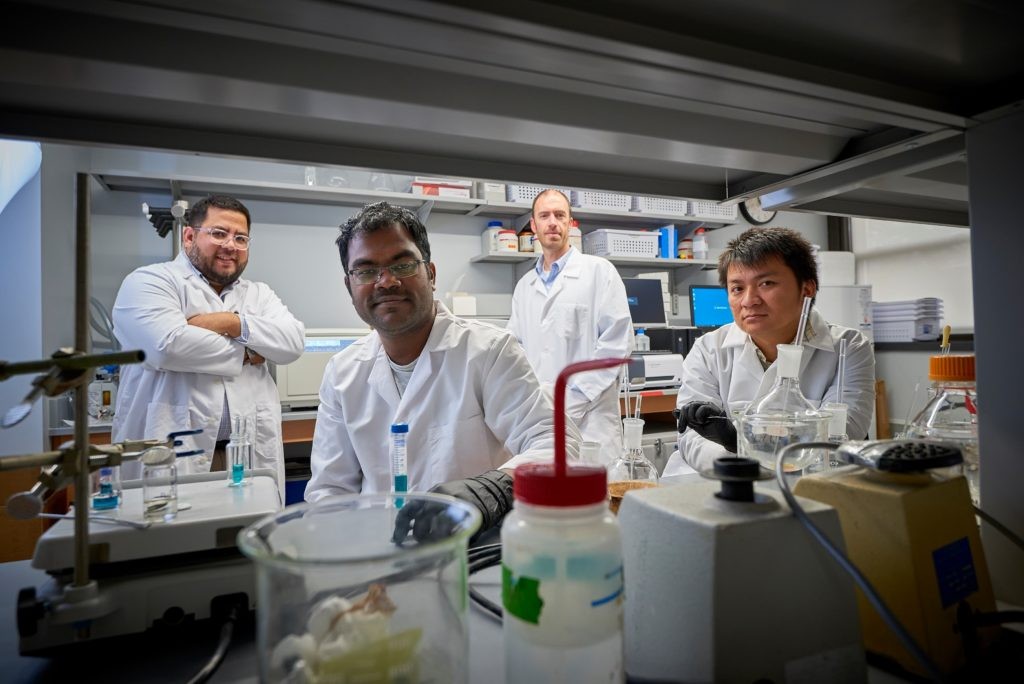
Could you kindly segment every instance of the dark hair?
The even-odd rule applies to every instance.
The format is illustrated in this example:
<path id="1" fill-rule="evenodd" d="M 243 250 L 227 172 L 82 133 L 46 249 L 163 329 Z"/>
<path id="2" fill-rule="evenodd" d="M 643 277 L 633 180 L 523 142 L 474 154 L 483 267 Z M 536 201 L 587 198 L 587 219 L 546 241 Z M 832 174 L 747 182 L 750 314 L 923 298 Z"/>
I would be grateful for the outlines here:
<path id="1" fill-rule="evenodd" d="M 536 205 L 540 198 L 549 194 L 558 194 L 564 198 L 569 209 L 569 213 L 571 218 L 571 203 L 568 197 L 560 190 L 552 188 L 549 188 L 542 191 L 536 195 L 532 203 L 531 210 L 531 216 L 535 213 Z"/>
<path id="2" fill-rule="evenodd" d="M 232 197 L 224 195 L 211 195 L 194 203 L 187 211 L 185 217 L 186 225 L 194 227 L 201 227 L 206 218 L 208 211 L 211 207 L 227 211 L 232 211 L 240 213 L 245 216 L 247 228 L 251 229 L 251 218 L 248 209 L 238 200 Z"/>
<path id="3" fill-rule="evenodd" d="M 774 256 L 778 256 L 794 273 L 799 284 L 813 282 L 817 289 L 818 281 L 818 271 L 811 244 L 799 233 L 788 228 L 773 227 L 769 228 L 750 228 L 729 243 L 719 258 L 718 271 L 720 285 L 727 286 L 728 269 L 733 263 L 748 268 L 763 264 Z"/>
<path id="4" fill-rule="evenodd" d="M 348 245 L 355 235 L 369 233 L 395 225 L 403 226 L 408 230 L 426 262 L 430 262 L 430 247 L 426 228 L 412 211 L 383 201 L 364 206 L 357 215 L 353 216 L 340 226 L 340 233 L 336 240 L 343 269 L 348 272 Z"/>

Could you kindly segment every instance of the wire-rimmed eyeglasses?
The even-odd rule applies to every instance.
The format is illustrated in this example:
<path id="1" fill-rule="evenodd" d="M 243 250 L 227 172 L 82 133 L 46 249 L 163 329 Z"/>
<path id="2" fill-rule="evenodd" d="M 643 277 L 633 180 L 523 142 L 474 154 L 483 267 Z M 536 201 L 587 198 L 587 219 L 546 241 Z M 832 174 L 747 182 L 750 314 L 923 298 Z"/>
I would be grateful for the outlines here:
<path id="1" fill-rule="evenodd" d="M 425 260 L 414 260 L 416 261 L 404 262 L 383 267 L 377 267 L 359 268 L 348 271 L 348 274 L 356 284 L 363 285 L 374 284 L 378 282 L 385 269 L 395 278 L 400 279 L 410 277 L 416 273 L 419 265 L 427 263 Z"/>
<path id="2" fill-rule="evenodd" d="M 248 250 L 251 242 L 250 236 L 242 234 L 232 234 L 227 230 L 217 227 L 193 227 L 195 231 L 203 232 L 209 235 L 211 242 L 217 245 L 225 245 L 230 241 L 235 249 L 242 251 Z"/>

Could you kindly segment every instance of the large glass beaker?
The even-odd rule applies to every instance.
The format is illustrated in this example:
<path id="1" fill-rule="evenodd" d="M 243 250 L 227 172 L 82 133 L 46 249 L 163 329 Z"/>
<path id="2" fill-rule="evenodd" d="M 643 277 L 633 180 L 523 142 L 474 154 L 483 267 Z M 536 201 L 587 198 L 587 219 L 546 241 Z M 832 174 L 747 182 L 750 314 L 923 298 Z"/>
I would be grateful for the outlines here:
<path id="1" fill-rule="evenodd" d="M 436 542 L 394 544 L 392 538 L 399 509 L 394 493 L 345 495 L 314 504 L 297 504 L 251 525 L 238 535 L 239 548 L 256 562 L 256 605 L 261 682 L 356 682 L 377 683 L 466 682 L 468 675 L 467 586 L 467 541 L 481 523 L 478 509 L 451 497 L 432 494 L 400 494 L 404 507 L 421 500 L 450 521 L 451 532 Z"/>

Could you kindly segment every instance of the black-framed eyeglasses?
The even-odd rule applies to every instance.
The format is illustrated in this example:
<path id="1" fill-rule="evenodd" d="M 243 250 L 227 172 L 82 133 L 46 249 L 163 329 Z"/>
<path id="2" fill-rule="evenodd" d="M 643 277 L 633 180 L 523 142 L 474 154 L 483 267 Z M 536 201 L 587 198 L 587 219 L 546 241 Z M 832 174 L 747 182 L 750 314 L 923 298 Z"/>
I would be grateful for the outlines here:
<path id="1" fill-rule="evenodd" d="M 237 250 L 243 251 L 248 250 L 252 239 L 248 235 L 240 234 L 232 234 L 228 231 L 218 227 L 192 227 L 197 231 L 205 233 L 209 235 L 211 242 L 217 245 L 223 245 L 230 241 Z"/>
<path id="2" fill-rule="evenodd" d="M 410 277 L 416 273 L 419 265 L 427 263 L 425 260 L 414 260 L 416 261 L 405 262 L 389 265 L 385 267 L 377 267 L 359 268 L 348 271 L 348 274 L 356 284 L 363 285 L 374 284 L 378 282 L 385 269 L 393 276 L 398 279 Z"/>

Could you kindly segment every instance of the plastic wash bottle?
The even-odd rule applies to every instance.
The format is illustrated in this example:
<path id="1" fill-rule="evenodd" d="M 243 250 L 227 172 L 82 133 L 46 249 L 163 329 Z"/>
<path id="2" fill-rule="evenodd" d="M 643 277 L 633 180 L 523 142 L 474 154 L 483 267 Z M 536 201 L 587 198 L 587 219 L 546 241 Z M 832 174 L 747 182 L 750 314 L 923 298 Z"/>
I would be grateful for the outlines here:
<path id="1" fill-rule="evenodd" d="M 618 521 L 608 510 L 606 471 L 601 466 L 566 466 L 564 427 L 564 396 L 567 377 L 575 372 L 617 365 L 629 360 L 603 359 L 572 364 L 560 373 L 555 386 L 555 462 L 527 464 L 516 468 L 514 484 L 515 507 L 502 526 L 502 601 L 504 609 L 503 631 L 507 684 L 541 684 L 545 682 L 624 682 L 623 591 L 621 539 Z"/>

